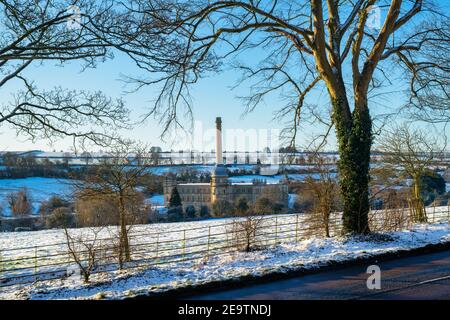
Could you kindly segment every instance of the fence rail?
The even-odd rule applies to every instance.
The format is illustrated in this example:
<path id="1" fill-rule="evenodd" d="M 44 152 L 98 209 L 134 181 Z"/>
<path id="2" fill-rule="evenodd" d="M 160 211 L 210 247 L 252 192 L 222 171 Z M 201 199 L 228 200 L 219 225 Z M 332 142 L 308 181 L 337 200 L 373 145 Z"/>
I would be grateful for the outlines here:
<path id="1" fill-rule="evenodd" d="M 252 241 L 252 245 L 263 246 L 268 246 L 286 242 L 294 242 L 313 236 L 324 236 L 322 220 L 303 214 L 286 215 L 268 216 L 252 218 L 255 224 L 257 220 L 258 226 L 254 228 L 251 240 L 242 235 L 245 222 L 245 218 L 237 218 L 227 222 L 209 221 L 208 225 L 189 228 L 171 230 L 170 224 L 165 225 L 168 231 L 158 231 L 146 232 L 142 230 L 130 230 L 130 246 L 132 261 L 125 264 L 122 268 L 129 269 L 157 266 L 169 266 L 177 263 L 199 261 L 232 252 Z M 0 288 L 18 284 L 24 284 L 37 281 L 65 278 L 70 267 L 74 265 L 74 260 L 69 254 L 66 241 L 57 241 L 46 245 L 37 246 L 24 246 L 12 248 L 0 248 Z M 411 227 L 412 223 L 408 208 L 373 211 L 369 213 L 370 228 L 375 231 L 399 230 Z M 118 269 L 116 246 L 110 243 L 117 239 L 110 232 L 117 232 L 116 228 L 108 228 L 97 240 L 99 261 L 94 273 L 110 272 Z M 427 207 L 428 222 L 433 223 L 445 221 L 450 221 L 450 207 Z M 339 234 L 342 224 L 340 213 L 332 213 L 329 222 L 330 235 L 335 236 Z M 80 233 L 90 229 L 74 229 L 69 232 Z M 87 234 L 85 241 L 93 241 Z M 86 253 L 81 250 L 77 253 L 82 256 Z"/>

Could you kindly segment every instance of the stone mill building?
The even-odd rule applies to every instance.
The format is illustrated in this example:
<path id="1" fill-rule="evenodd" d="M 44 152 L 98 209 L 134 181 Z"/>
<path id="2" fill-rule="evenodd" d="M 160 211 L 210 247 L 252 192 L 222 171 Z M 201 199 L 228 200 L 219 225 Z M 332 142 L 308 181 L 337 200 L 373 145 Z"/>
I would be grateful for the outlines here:
<path id="1" fill-rule="evenodd" d="M 264 181 L 255 180 L 247 183 L 232 183 L 229 179 L 227 169 L 223 164 L 222 149 L 222 123 L 219 116 L 216 120 L 216 164 L 212 172 L 210 183 L 178 183 L 174 178 L 167 176 L 164 181 L 164 200 L 167 207 L 172 191 L 175 186 L 180 195 L 182 201 L 183 209 L 190 205 L 194 206 L 197 210 L 204 206 L 210 208 L 215 201 L 220 200 L 226 200 L 233 203 L 239 198 L 245 197 L 249 204 L 254 203 L 259 197 L 265 197 L 271 200 L 282 204 L 287 208 L 288 198 L 288 187 L 286 183 L 267 183 Z"/>

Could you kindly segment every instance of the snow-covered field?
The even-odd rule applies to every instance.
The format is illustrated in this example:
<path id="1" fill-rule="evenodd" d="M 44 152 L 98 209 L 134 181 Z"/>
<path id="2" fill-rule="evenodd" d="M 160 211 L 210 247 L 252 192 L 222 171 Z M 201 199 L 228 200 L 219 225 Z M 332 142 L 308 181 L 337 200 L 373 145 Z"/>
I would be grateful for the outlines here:
<path id="1" fill-rule="evenodd" d="M 267 226 L 261 239 L 262 249 L 248 253 L 228 249 L 229 233 L 225 232 L 230 225 L 232 219 L 219 219 L 185 223 L 159 224 L 135 226 L 131 240 L 134 249 L 133 257 L 136 261 L 127 269 L 120 271 L 115 269 L 108 272 L 100 272 L 91 276 L 91 284 L 84 284 L 76 277 L 52 280 L 38 281 L 24 285 L 17 284 L 5 287 L 0 287 L 0 299 L 65 299 L 120 298 L 220 280 L 231 279 L 249 275 L 260 275 L 272 272 L 282 272 L 302 268 L 310 269 L 335 261 L 342 261 L 389 252 L 421 247 L 426 245 L 450 241 L 450 226 L 448 222 L 447 206 L 433 209 L 440 223 L 416 225 L 409 230 L 389 232 L 393 241 L 373 241 L 338 237 L 326 239 L 315 236 L 305 237 L 305 233 L 298 233 L 306 228 L 305 215 L 284 215 L 268 217 Z M 0 250 L 4 264 L 0 279 L 27 272 L 42 271 L 66 272 L 69 266 L 62 229 L 32 232 L 0 234 Z M 8 265 L 7 261 L 19 258 L 32 260 L 14 265 Z M 8 269 L 24 267 L 24 263 L 31 269 L 9 272 Z M 103 229 L 100 237 L 108 237 L 113 230 Z M 73 233 L 89 233 L 91 229 L 76 229 Z M 34 246 L 47 245 L 42 250 L 36 253 Z M 40 254 L 52 255 L 44 261 L 39 258 Z M 38 259 L 32 259 L 37 253 Z"/>

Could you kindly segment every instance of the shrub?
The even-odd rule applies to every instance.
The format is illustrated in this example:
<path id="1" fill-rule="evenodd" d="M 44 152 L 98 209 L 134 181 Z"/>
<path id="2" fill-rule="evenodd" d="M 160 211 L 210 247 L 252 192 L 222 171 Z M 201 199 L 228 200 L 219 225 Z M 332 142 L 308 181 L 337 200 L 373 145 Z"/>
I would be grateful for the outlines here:
<path id="1" fill-rule="evenodd" d="M 229 201 L 225 200 L 218 200 L 213 203 L 212 208 L 212 213 L 214 217 L 224 217 L 229 216 L 233 214 L 234 207 Z"/>
<path id="2" fill-rule="evenodd" d="M 228 233 L 231 233 L 231 240 L 236 249 L 240 251 L 244 251 L 249 252 L 256 249 L 260 248 L 260 243 L 259 238 L 260 232 L 264 229 L 265 223 L 265 217 L 256 215 L 253 211 L 249 209 L 242 213 L 240 218 L 234 220 L 231 228 L 232 229 L 228 228 Z M 242 203 L 243 205 L 244 201 L 237 201 Z"/>
<path id="3" fill-rule="evenodd" d="M 204 205 L 203 204 L 200 208 L 199 216 L 202 218 L 206 218 L 210 217 L 209 209 L 208 206 Z"/>
<path id="4" fill-rule="evenodd" d="M 437 173 L 430 170 L 426 170 L 424 174 L 420 177 L 421 188 L 422 192 L 427 193 L 434 193 L 441 194 L 445 193 L 446 189 L 446 184 L 445 180 L 442 176 Z"/>
<path id="5" fill-rule="evenodd" d="M 196 209 L 195 208 L 193 205 L 188 205 L 185 210 L 186 216 L 188 219 L 192 219 L 195 218 Z"/>
<path id="6" fill-rule="evenodd" d="M 184 218 L 183 211 L 181 206 L 177 207 L 175 207 L 169 208 L 167 213 L 169 222 L 179 222 L 184 220 Z"/>
<path id="7" fill-rule="evenodd" d="M 270 214 L 272 211 L 272 202 L 266 197 L 259 197 L 255 202 L 254 206 L 254 210 L 256 214 Z"/>
<path id="8" fill-rule="evenodd" d="M 69 208 L 71 207 L 71 203 L 61 197 L 57 196 L 53 196 L 46 201 L 42 201 L 40 205 L 39 212 L 40 214 L 45 216 L 51 214 L 55 209 L 63 207 Z"/>
<path id="9" fill-rule="evenodd" d="M 243 216 L 244 215 L 248 212 L 249 208 L 247 200 L 245 197 L 240 197 L 236 200 L 235 207 L 236 211 L 239 216 Z"/>
<path id="10" fill-rule="evenodd" d="M 272 207 L 273 213 L 276 214 L 282 213 L 285 207 L 282 203 L 276 202 L 272 205 Z"/>
<path id="11" fill-rule="evenodd" d="M 65 207 L 60 207 L 55 209 L 45 218 L 46 227 L 50 229 L 55 228 L 69 228 L 74 226 L 74 222 L 75 222 L 74 216 L 72 212 L 69 208 Z"/>

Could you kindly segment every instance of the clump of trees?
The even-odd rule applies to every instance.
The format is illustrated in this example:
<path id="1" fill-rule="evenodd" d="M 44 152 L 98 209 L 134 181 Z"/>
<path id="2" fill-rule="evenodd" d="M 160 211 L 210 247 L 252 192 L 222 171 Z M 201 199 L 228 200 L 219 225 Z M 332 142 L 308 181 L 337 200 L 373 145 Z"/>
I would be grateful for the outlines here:
<path id="1" fill-rule="evenodd" d="M 423 179 L 430 167 L 437 159 L 441 158 L 445 149 L 446 143 L 439 144 L 439 139 L 420 129 L 413 129 L 411 125 L 403 124 L 387 130 L 384 136 L 382 136 L 379 142 L 379 148 L 384 154 L 384 162 L 393 169 L 390 170 L 400 172 L 403 178 L 407 178 L 411 179 L 411 191 L 409 199 L 409 204 L 413 221 L 418 222 L 427 222 L 427 219 L 423 194 Z"/>
<path id="2" fill-rule="evenodd" d="M 117 204 L 117 200 L 114 196 L 98 194 L 93 194 L 89 191 L 80 190 L 76 195 L 75 210 L 77 213 L 77 226 L 82 227 L 107 226 L 115 226 L 120 225 L 120 215 L 119 208 Z M 126 217 L 127 223 L 134 224 L 145 223 L 147 218 L 144 203 L 144 195 L 136 190 L 125 196 L 124 204 L 126 209 L 130 214 Z"/>
<path id="3" fill-rule="evenodd" d="M 5 168 L 0 171 L 0 178 L 15 178 L 38 177 L 44 177 L 63 178 L 67 177 L 67 167 L 59 162 L 53 162 L 46 158 L 37 160 L 36 158 L 31 155 L 26 155 L 24 156 L 15 154 L 10 152 L 7 152 L 2 155 L 0 161 Z"/>
<path id="4" fill-rule="evenodd" d="M 262 196 L 257 198 L 252 206 L 252 211 L 256 214 L 262 215 L 267 214 L 277 214 L 282 213 L 285 209 L 285 205 L 282 203 L 278 202 L 270 197 L 266 196 Z"/>
<path id="5" fill-rule="evenodd" d="M 47 200 L 41 202 L 39 209 L 39 213 L 44 216 L 50 215 L 52 211 L 58 208 L 64 207 L 67 208 L 73 208 L 73 204 L 68 200 L 62 197 L 55 195 L 53 195 Z"/>
<path id="6" fill-rule="evenodd" d="M 55 209 L 47 216 L 45 220 L 45 224 L 46 228 L 50 229 L 57 228 L 67 228 L 74 227 L 76 224 L 76 220 L 73 212 L 70 208 L 66 207 L 60 207 Z"/>
<path id="7" fill-rule="evenodd" d="M 9 193 L 6 197 L 9 208 L 13 216 L 20 217 L 31 215 L 33 212 L 32 201 L 31 196 L 28 190 L 25 188 L 16 192 Z"/>
<path id="8" fill-rule="evenodd" d="M 163 178 L 162 176 L 153 174 L 146 172 L 147 173 L 143 173 L 142 177 L 140 179 L 140 184 L 143 188 L 143 192 L 147 195 L 158 194 L 162 194 L 163 192 Z"/>
<path id="9" fill-rule="evenodd" d="M 45 227 L 49 229 L 56 228 L 68 228 L 76 226 L 76 219 L 74 213 L 74 208 L 73 203 L 61 197 L 57 196 L 53 196 L 46 201 L 42 201 L 40 205 L 39 212 L 45 224 Z"/>
<path id="10" fill-rule="evenodd" d="M 190 220 L 195 219 L 196 217 L 196 210 L 194 206 L 192 205 L 190 205 L 185 208 L 185 214 L 187 219 Z"/>
<path id="11" fill-rule="evenodd" d="M 422 196 L 424 200 L 424 204 L 427 206 L 440 199 L 442 203 L 437 203 L 437 205 L 446 205 L 450 195 L 446 195 L 446 181 L 441 175 L 434 171 L 427 169 L 424 173 L 420 178 Z"/>
<path id="12" fill-rule="evenodd" d="M 233 204 L 226 200 L 225 200 L 220 199 L 215 201 L 212 205 L 212 216 L 215 217 L 228 217 L 233 215 L 234 213 L 234 208 Z"/>

